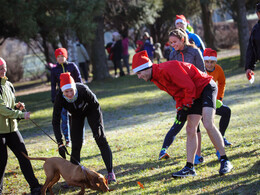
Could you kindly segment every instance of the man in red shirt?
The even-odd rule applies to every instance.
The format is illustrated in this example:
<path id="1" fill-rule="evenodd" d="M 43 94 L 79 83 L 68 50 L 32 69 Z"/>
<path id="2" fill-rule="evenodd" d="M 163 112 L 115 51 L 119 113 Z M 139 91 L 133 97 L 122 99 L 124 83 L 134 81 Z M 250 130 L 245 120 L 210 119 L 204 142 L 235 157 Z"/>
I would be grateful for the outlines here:
<path id="1" fill-rule="evenodd" d="M 225 153 L 224 145 L 222 137 L 220 133 L 214 124 L 215 109 L 217 92 L 217 86 L 212 77 L 200 71 L 192 64 L 173 60 L 159 64 L 153 64 L 149 59 L 146 51 L 142 51 L 134 55 L 132 65 L 133 72 L 137 74 L 138 78 L 153 82 L 161 90 L 165 91 L 175 99 L 177 112 L 177 120 L 182 121 L 187 119 L 186 134 L 187 132 L 187 162 L 185 167 L 181 170 L 172 174 L 173 177 L 178 177 L 195 176 L 196 174 L 194 166 L 194 159 L 198 144 L 197 134 L 196 131 L 202 116 L 204 126 L 211 140 L 215 147 L 219 152 L 221 157 L 220 158 L 221 166 L 219 172 L 221 176 L 231 171 L 233 167 Z"/>

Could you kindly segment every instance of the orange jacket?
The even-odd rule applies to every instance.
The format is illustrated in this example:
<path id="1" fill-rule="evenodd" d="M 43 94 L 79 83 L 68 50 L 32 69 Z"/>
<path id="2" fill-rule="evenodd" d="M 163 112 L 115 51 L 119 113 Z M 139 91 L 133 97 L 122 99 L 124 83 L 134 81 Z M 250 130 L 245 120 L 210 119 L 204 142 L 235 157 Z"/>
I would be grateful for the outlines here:
<path id="1" fill-rule="evenodd" d="M 218 84 L 218 92 L 217 99 L 221 100 L 222 101 L 224 96 L 225 88 L 225 77 L 224 72 L 220 65 L 216 64 L 215 67 L 215 69 L 211 72 L 210 73 L 207 69 L 207 73 L 212 76 L 213 76 L 214 81 Z"/>

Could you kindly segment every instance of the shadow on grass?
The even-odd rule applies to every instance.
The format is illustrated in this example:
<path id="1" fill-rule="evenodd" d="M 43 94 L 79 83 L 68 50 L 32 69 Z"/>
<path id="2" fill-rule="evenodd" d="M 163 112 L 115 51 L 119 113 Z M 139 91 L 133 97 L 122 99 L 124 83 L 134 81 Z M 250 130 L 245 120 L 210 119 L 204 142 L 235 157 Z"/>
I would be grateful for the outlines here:
<path id="1" fill-rule="evenodd" d="M 129 126 L 151 120 L 149 117 L 147 119 L 141 118 L 145 115 L 153 114 L 159 112 L 166 112 L 174 110 L 174 105 L 172 100 L 170 96 L 160 96 L 144 102 L 139 102 L 138 105 L 134 103 L 118 107 L 117 109 L 109 110 L 103 112 L 105 127 L 106 131 L 113 130 L 115 122 L 123 122 L 120 126 L 124 127 L 125 126 Z M 27 109 L 31 111 L 32 113 L 39 110 L 52 108 L 52 104 L 49 100 L 49 92 L 42 92 L 40 93 L 22 96 L 19 97 L 18 101 L 25 102 Z M 108 93 L 103 91 L 102 94 L 105 94 L 105 97 L 110 96 L 108 95 L 114 96 L 118 93 L 130 93 L 146 90 L 146 91 L 153 90 L 156 86 L 147 85 L 143 85 L 133 89 L 130 87 L 123 89 L 124 92 L 120 91 L 121 90 L 111 89 L 118 92 Z M 26 122 L 23 121 L 21 127 L 20 125 L 20 130 L 28 136 L 26 137 L 30 136 L 30 132 L 32 133 L 31 136 L 36 136 L 38 131 L 40 136 L 42 133 L 38 128 L 26 121 Z M 52 119 L 52 115 L 48 117 L 34 118 L 33 119 L 36 123 L 45 130 L 48 128 L 52 129 L 51 121 Z M 135 121 L 131 121 L 131 117 L 135 116 Z M 169 101 L 173 105 L 169 107 Z M 124 123 L 123 121 L 128 121 Z M 27 124 L 29 125 L 22 125 Z"/>
<path id="2" fill-rule="evenodd" d="M 170 112 L 174 114 L 168 117 L 174 120 L 175 112 L 175 104 L 171 97 L 166 94 L 153 98 L 148 100 L 144 102 L 134 102 L 130 104 L 126 104 L 115 109 L 107 109 L 103 110 L 104 122 L 106 131 L 110 131 L 119 125 L 121 128 L 125 128 L 130 127 L 134 125 L 145 123 L 150 121 L 152 116 L 148 116 L 153 114 L 155 118 L 156 117 L 155 113 L 163 113 Z M 143 81 L 137 79 L 135 75 L 131 76 L 127 76 L 122 78 L 115 79 L 105 84 L 106 88 L 101 82 L 94 83 L 93 86 L 101 95 L 102 93 L 101 97 L 115 96 L 117 94 L 122 94 L 147 91 L 154 90 L 160 90 L 154 86 Z M 27 109 L 33 112 L 39 110 L 52 108 L 52 104 L 50 101 L 50 92 L 40 92 L 42 93 L 33 94 L 19 97 L 19 101 L 22 101 L 26 103 Z M 256 83 L 253 86 L 248 85 L 232 90 L 227 89 L 224 103 L 229 106 L 243 102 L 247 102 L 249 97 L 235 94 L 252 94 L 260 88 L 260 84 Z M 50 117 L 34 118 L 33 119 L 36 123 L 45 130 L 53 135 L 51 121 L 53 116 L 48 116 Z M 40 129 L 27 122 L 25 123 L 29 125 L 20 126 L 23 133 L 25 133 L 27 137 L 31 137 L 44 134 L 39 130 Z M 110 88 L 115 85 L 123 85 L 122 89 L 116 89 L 116 87 Z M 133 86 L 128 84 L 132 82 L 132 80 L 137 80 L 133 82 Z M 260 94 L 253 97 L 256 98 L 260 98 Z M 134 86 L 136 83 L 139 86 Z"/>
<path id="3" fill-rule="evenodd" d="M 181 156 L 176 156 L 165 161 L 151 160 L 145 163 L 125 164 L 114 167 L 114 169 L 120 183 L 111 186 L 115 188 L 121 189 L 125 187 L 133 187 L 137 186 L 137 180 L 147 186 L 155 181 L 162 181 L 165 183 L 171 183 L 172 181 L 171 173 L 181 168 L 178 164 L 182 163 L 180 160 Z M 176 186 L 168 189 L 167 191 L 176 193 L 181 192 L 185 189 L 190 189 L 194 190 L 198 188 L 202 189 L 205 188 L 213 183 L 223 182 L 227 182 L 231 180 L 240 180 L 244 177 L 251 177 L 257 176 L 260 172 L 260 161 L 257 161 L 249 170 L 241 173 L 235 174 L 231 173 L 224 176 L 219 176 L 217 168 L 216 173 L 208 178 L 198 179 L 197 181 L 195 176 L 194 180 L 188 183 Z M 211 193 L 215 194 L 230 193 L 239 193 L 244 192 L 247 194 L 256 194 L 259 190 L 258 186 L 260 182 L 251 182 L 251 180 L 247 180 L 245 181 L 237 182 L 233 185 L 218 189 Z M 167 170 L 163 172 L 150 176 L 139 178 L 130 178 L 125 181 L 120 181 L 120 177 L 135 175 L 139 173 L 143 175 L 142 171 L 147 170 L 152 171 L 165 166 L 175 166 L 177 168 L 171 172 Z M 232 163 L 232 159 L 236 159 L 252 157 L 257 156 L 257 150 L 253 150 L 244 153 L 240 153 L 229 157 Z M 220 162 L 216 161 L 212 161 L 203 164 L 198 167 L 199 170 L 205 166 L 211 167 L 215 167 Z M 137 190 L 128 190 L 123 193 L 128 193 L 132 194 L 138 193 Z M 103 174 L 106 174 L 106 170 L 104 169 L 98 171 Z M 155 190 L 148 193 L 155 194 L 159 192 L 159 191 Z M 239 167 L 234 167 L 234 169 L 239 169 Z M 241 191 L 243 187 L 245 191 Z M 179 179 L 173 179 L 177 181 Z M 97 156 L 92 156 L 93 158 Z"/>
<path id="4" fill-rule="evenodd" d="M 186 189 L 196 190 L 197 189 L 203 189 L 210 185 L 213 183 L 223 182 L 227 182 L 231 180 L 240 180 L 244 177 L 249 177 L 255 178 L 259 173 L 259 169 L 260 161 L 257 161 L 249 170 L 241 173 L 235 174 L 230 173 L 224 176 L 219 176 L 219 174 L 215 174 L 207 178 L 199 179 L 197 181 L 195 176 L 194 180 L 189 182 L 185 184 L 178 185 L 174 187 L 169 187 L 166 192 L 173 192 L 175 193 L 182 192 Z M 257 194 L 259 191 L 259 181 L 252 182 L 253 180 L 240 181 L 236 182 L 236 184 L 217 189 L 210 194 L 236 193 Z M 166 184 L 172 182 L 172 180 L 178 181 L 178 179 L 174 179 L 170 176 L 172 172 L 165 171 L 159 173 L 152 176 L 143 177 L 140 179 L 136 180 L 135 178 L 129 179 L 125 182 L 120 182 L 114 186 L 119 189 L 124 187 L 137 186 L 137 181 L 138 181 L 144 184 L 144 186 L 155 181 L 162 181 Z M 147 163 L 131 165 L 133 164 L 127 164 L 123 165 L 123 168 L 130 171 L 124 172 L 116 171 L 117 175 L 121 176 L 134 174 L 139 172 L 141 173 L 144 169 L 149 170 L 154 170 L 154 167 L 163 166 L 168 166 L 167 161 L 157 162 L 159 161 L 155 161 Z M 135 194 L 139 190 L 130 190 L 123 192 L 126 193 Z M 159 188 L 153 191 L 148 192 L 152 194 L 160 193 Z M 121 164 L 118 168 L 120 169 L 122 168 Z M 178 163 L 174 163 L 173 166 Z M 209 194 L 205 192 L 204 194 Z M 218 170 L 215 171 L 218 172 Z"/>

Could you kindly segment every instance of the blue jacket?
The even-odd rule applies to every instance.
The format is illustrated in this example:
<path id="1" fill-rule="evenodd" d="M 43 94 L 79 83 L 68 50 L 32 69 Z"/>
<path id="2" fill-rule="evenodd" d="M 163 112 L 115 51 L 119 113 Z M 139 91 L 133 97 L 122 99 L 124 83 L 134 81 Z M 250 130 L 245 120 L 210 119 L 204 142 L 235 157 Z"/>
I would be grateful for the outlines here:
<path id="1" fill-rule="evenodd" d="M 202 53 L 202 55 L 203 55 L 205 48 L 205 46 L 203 42 L 199 36 L 197 34 L 189 32 L 187 29 L 186 32 L 188 35 L 190 43 L 191 42 L 193 41 L 198 48 L 199 48 Z"/>
<path id="2" fill-rule="evenodd" d="M 75 82 L 79 82 L 82 83 L 81 75 L 79 70 L 75 63 L 71 62 L 67 62 L 63 64 L 58 64 L 57 62 L 57 66 L 53 68 L 52 67 L 51 74 L 51 94 L 52 102 L 54 102 L 57 91 L 56 87 L 58 83 L 58 88 L 60 88 L 60 74 L 66 72 L 70 72 L 71 74 L 71 75 L 75 81 Z"/>
<path id="3" fill-rule="evenodd" d="M 153 50 L 154 52 L 153 43 L 152 45 L 149 39 L 146 39 L 144 43 L 144 50 L 146 50 L 148 55 L 148 57 L 153 57 Z"/>

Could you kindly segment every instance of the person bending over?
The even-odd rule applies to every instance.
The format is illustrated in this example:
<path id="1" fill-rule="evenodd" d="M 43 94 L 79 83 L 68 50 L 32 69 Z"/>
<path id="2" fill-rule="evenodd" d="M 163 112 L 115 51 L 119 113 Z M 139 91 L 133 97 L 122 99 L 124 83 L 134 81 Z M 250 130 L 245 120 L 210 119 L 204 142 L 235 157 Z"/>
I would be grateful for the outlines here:
<path id="1" fill-rule="evenodd" d="M 195 176 L 196 174 L 194 166 L 194 159 L 198 144 L 197 135 L 197 128 L 200 120 L 203 116 L 203 124 L 214 146 L 220 152 L 220 162 L 221 164 L 219 174 L 222 175 L 230 172 L 234 168 L 226 155 L 223 140 L 219 131 L 214 124 L 215 109 L 217 92 L 217 86 L 212 77 L 200 71 L 192 64 L 173 60 L 159 64 L 153 64 L 149 58 L 146 51 L 136 53 L 133 57 L 133 61 L 132 66 L 133 72 L 137 74 L 138 78 L 147 81 L 151 81 L 160 89 L 166 92 L 175 99 L 178 112 L 177 120 L 182 121 L 187 119 L 186 133 L 187 133 L 186 149 L 187 153 L 187 161 L 185 167 L 181 170 L 172 174 L 173 177 L 178 177 Z"/>
<path id="2" fill-rule="evenodd" d="M 112 153 L 107 141 L 104 130 L 103 118 L 100 106 L 98 101 L 94 93 L 85 85 L 81 83 L 75 83 L 74 79 L 71 77 L 69 72 L 60 74 L 60 90 L 59 90 L 54 103 L 52 123 L 54 132 L 58 145 L 59 150 L 59 154 L 65 159 L 67 150 L 63 143 L 63 141 L 60 129 L 60 125 L 61 111 L 63 107 L 70 112 L 72 120 L 71 128 L 70 132 L 71 138 L 71 143 L 72 151 L 70 161 L 75 164 L 78 164 L 80 161 L 80 154 L 82 146 L 83 139 L 82 137 L 84 129 L 84 122 L 86 117 L 93 134 L 93 136 L 101 152 L 101 155 L 106 167 L 108 174 L 108 183 L 115 182 L 116 178 L 113 170 L 112 159 Z"/>

